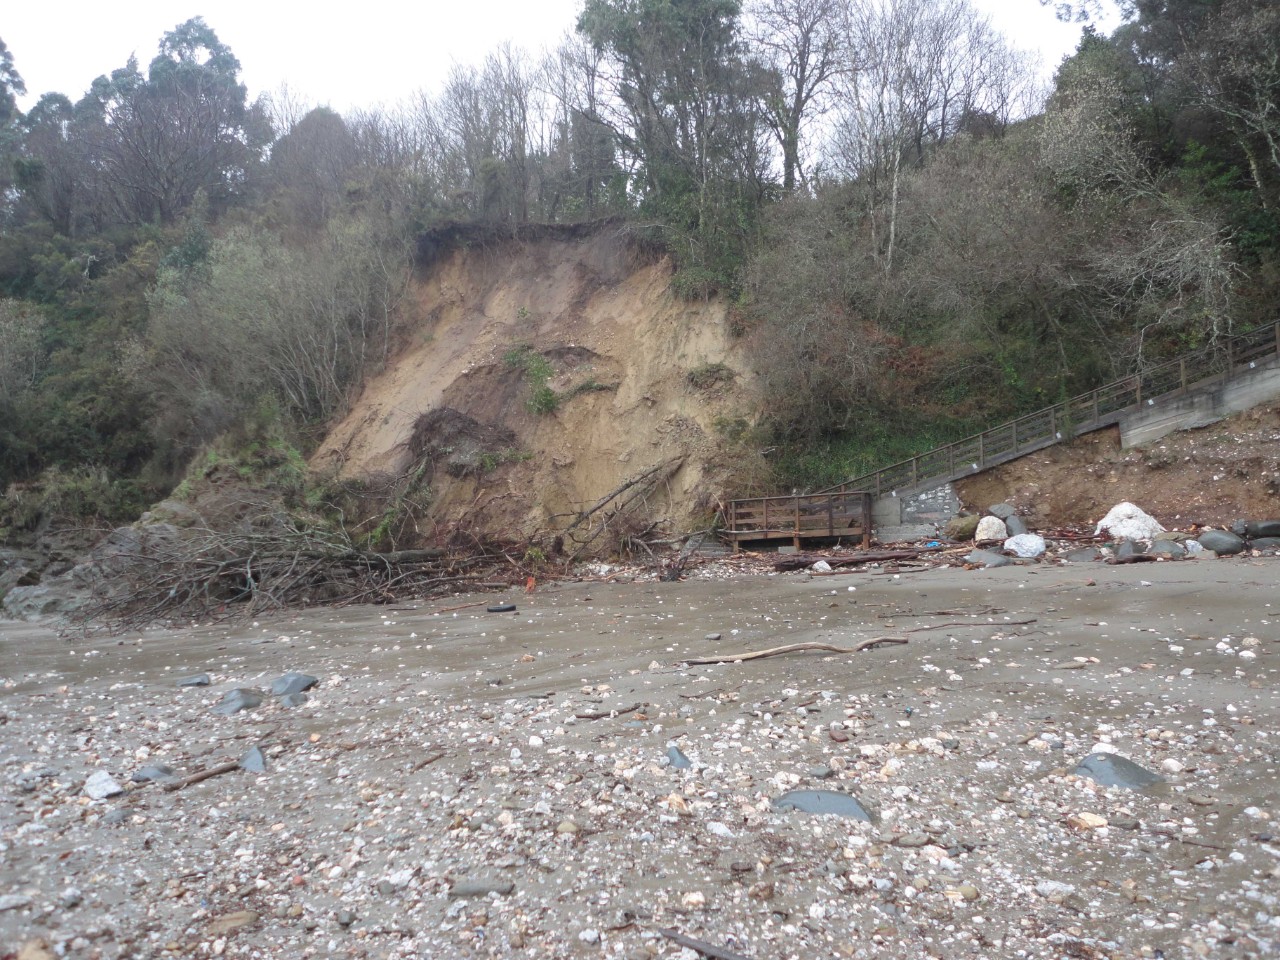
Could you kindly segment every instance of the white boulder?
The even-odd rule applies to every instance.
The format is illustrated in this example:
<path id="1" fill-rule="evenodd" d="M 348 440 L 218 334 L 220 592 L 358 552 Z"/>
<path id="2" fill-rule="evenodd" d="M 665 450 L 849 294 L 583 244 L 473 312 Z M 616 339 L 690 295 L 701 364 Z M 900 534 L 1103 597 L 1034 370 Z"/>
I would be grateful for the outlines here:
<path id="1" fill-rule="evenodd" d="M 1046 542 L 1043 537 L 1036 534 L 1020 534 L 1007 539 L 1004 544 L 1004 550 L 1022 558 L 1037 558 L 1043 556 L 1046 551 Z"/>
<path id="2" fill-rule="evenodd" d="M 1165 528 L 1152 517 L 1130 502 L 1121 502 L 1113 507 L 1097 525 L 1094 535 L 1098 536 L 1105 533 L 1118 539 L 1150 540 L 1160 533 L 1165 532 Z"/>
<path id="3" fill-rule="evenodd" d="M 994 516 L 988 516 L 982 518 L 979 522 L 974 536 L 975 542 L 1002 541 L 1008 538 L 1008 531 L 1004 521 Z"/>

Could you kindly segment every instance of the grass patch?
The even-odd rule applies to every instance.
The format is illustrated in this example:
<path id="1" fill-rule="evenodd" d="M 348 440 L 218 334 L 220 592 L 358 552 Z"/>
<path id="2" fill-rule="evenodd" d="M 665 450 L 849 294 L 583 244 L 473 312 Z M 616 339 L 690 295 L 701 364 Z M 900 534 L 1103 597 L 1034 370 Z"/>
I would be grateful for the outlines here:
<path id="1" fill-rule="evenodd" d="M 705 363 L 691 369 L 686 374 L 686 382 L 695 389 L 704 390 L 710 389 L 721 383 L 731 383 L 736 377 L 735 371 L 724 363 L 716 362 L 714 363 Z"/>
<path id="2" fill-rule="evenodd" d="M 913 423 L 874 422 L 866 424 L 861 430 L 802 447 L 780 447 L 773 461 L 779 486 L 803 489 L 819 489 L 837 484 L 926 452 L 936 447 L 962 439 L 980 431 L 982 426 L 965 420 L 938 419 Z"/>
<path id="3" fill-rule="evenodd" d="M 531 412 L 542 415 L 553 413 L 559 406 L 561 398 L 549 385 L 549 381 L 554 375 L 554 369 L 546 358 L 529 346 L 524 345 L 511 349 L 503 359 L 509 367 L 521 370 L 526 381 L 531 386 L 531 396 L 526 402 L 527 407 Z"/>

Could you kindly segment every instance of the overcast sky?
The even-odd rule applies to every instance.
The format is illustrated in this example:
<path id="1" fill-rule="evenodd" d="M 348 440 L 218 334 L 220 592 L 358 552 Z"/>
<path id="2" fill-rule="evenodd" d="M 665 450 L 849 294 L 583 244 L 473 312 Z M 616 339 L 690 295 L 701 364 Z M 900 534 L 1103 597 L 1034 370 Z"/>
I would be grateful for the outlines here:
<path id="1" fill-rule="evenodd" d="M 554 45 L 572 27 L 582 0 L 396 0 L 365 0 L 340 6 L 237 0 L 131 0 L 127 4 L 70 0 L 50 5 L 14 1 L 0 18 L 0 37 L 7 45 L 29 92 L 20 105 L 25 110 L 44 92 L 57 91 L 77 100 L 94 78 L 123 65 L 131 53 L 136 53 L 144 73 L 164 33 L 193 16 L 203 16 L 240 60 L 251 97 L 277 91 L 283 83 L 307 102 L 338 109 L 394 103 L 417 90 L 435 90 L 453 63 L 475 63 L 504 39 L 535 52 Z M 1048 74 L 1077 43 L 1080 27 L 1061 24 L 1035 0 L 974 0 L 1018 46 L 1041 53 Z"/>

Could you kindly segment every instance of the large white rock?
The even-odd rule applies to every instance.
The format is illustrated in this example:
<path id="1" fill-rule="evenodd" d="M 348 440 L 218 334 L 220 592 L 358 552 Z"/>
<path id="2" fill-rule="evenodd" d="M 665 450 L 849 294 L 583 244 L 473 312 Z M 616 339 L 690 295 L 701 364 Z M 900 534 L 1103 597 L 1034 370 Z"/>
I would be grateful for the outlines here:
<path id="1" fill-rule="evenodd" d="M 1003 520 L 993 516 L 987 516 L 980 520 L 976 530 L 974 539 L 978 542 L 993 541 L 997 540 L 1004 541 L 1008 536 L 1007 527 Z"/>
<path id="2" fill-rule="evenodd" d="M 1043 537 L 1036 534 L 1020 534 L 1007 539 L 1004 544 L 1004 550 L 1022 558 L 1038 558 L 1046 553 L 1046 542 Z"/>
<path id="3" fill-rule="evenodd" d="M 1166 529 L 1157 521 L 1134 504 L 1127 502 L 1121 502 L 1113 507 L 1098 524 L 1095 530 L 1095 537 L 1105 532 L 1117 539 L 1150 540 Z"/>
<path id="4" fill-rule="evenodd" d="M 123 787 L 113 779 L 107 771 L 99 770 L 90 775 L 85 783 L 84 790 L 87 796 L 94 800 L 102 800 L 124 793 Z"/>

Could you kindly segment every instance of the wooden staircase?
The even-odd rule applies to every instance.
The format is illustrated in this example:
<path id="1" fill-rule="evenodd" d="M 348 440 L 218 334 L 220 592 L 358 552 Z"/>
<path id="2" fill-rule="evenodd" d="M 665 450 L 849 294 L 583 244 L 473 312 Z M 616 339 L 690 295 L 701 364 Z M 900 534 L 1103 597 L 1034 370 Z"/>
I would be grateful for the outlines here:
<path id="1" fill-rule="evenodd" d="M 852 539 L 870 547 L 872 504 L 881 497 L 911 497 L 1090 431 L 1117 423 L 1128 413 L 1234 378 L 1280 356 L 1280 325 L 1279 321 L 1231 339 L 1224 348 L 1202 350 L 1147 369 L 1084 394 L 982 432 L 813 493 L 743 499 L 729 502 L 722 511 L 722 536 L 736 547 L 745 542 L 790 541 L 798 548 L 805 539 Z"/>

